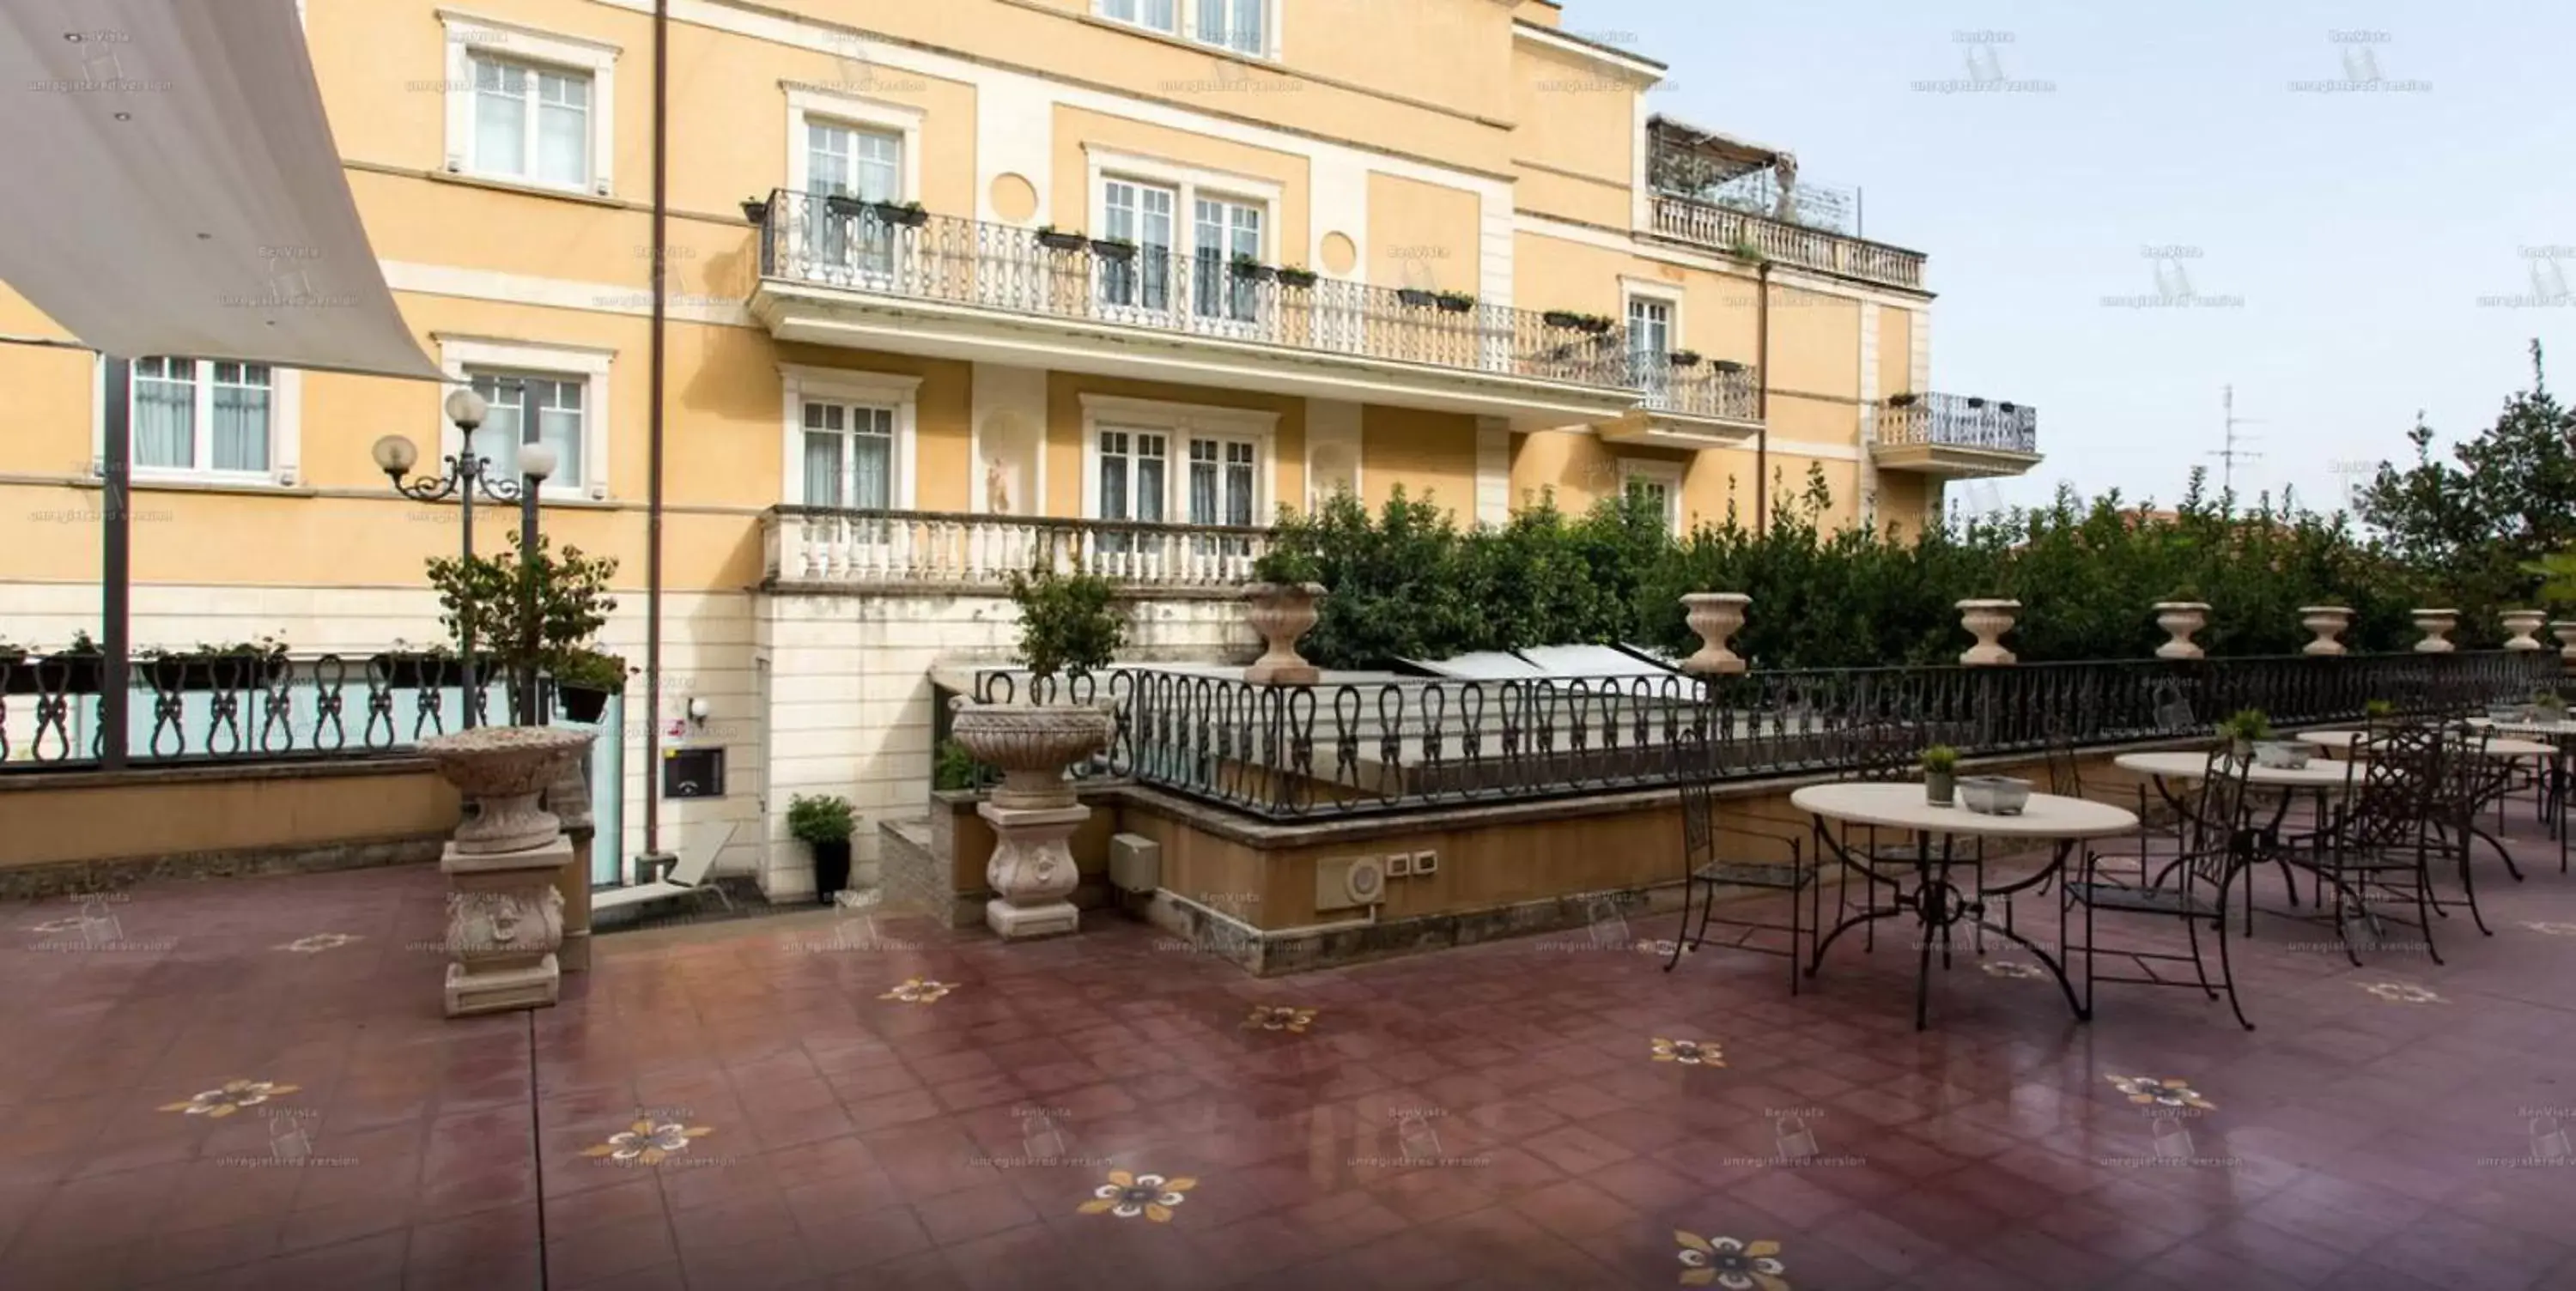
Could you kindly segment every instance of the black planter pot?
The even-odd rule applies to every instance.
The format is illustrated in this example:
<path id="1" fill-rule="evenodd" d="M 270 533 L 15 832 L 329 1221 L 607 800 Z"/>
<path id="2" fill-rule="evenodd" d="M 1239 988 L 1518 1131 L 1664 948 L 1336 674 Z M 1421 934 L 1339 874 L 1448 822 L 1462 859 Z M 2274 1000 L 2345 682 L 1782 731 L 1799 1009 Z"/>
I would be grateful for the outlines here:
<path id="1" fill-rule="evenodd" d="M 611 692 L 579 686 L 558 686 L 556 691 L 557 707 L 561 715 L 568 720 L 589 724 L 601 721 Z"/>
<path id="2" fill-rule="evenodd" d="M 1972 397 L 1965 400 L 1965 405 L 1971 409 L 1983 409 L 1986 405 L 1986 400 L 1976 397 Z"/>
<path id="3" fill-rule="evenodd" d="M 886 224 L 910 228 L 918 228 L 926 225 L 929 215 L 928 210 L 891 203 L 874 203 L 869 206 L 877 218 Z"/>
<path id="4" fill-rule="evenodd" d="M 1546 311 L 1541 317 L 1548 326 L 1569 330 L 1582 328 L 1585 324 L 1581 315 L 1568 311 Z"/>
<path id="5" fill-rule="evenodd" d="M 809 844 L 813 859 L 819 903 L 831 904 L 834 893 L 847 889 L 851 864 L 851 843 L 844 839 Z"/>
<path id="6" fill-rule="evenodd" d="M 1696 367 L 1701 362 L 1702 356 L 1696 352 L 1686 351 L 1672 352 L 1668 357 L 1670 364 L 1676 367 Z"/>
<path id="7" fill-rule="evenodd" d="M 1232 276 L 1239 280 L 1262 281 L 1273 281 L 1278 273 L 1274 267 L 1259 265 L 1233 265 L 1231 269 Z"/>
<path id="8" fill-rule="evenodd" d="M 770 205 L 765 199 L 746 199 L 741 204 L 741 209 L 747 221 L 754 225 L 766 225 Z"/>
<path id="9" fill-rule="evenodd" d="M 1461 295 L 1443 295 L 1436 298 L 1437 306 L 1445 312 L 1458 313 L 1466 313 L 1474 307 L 1475 302 L 1472 298 Z"/>
<path id="10" fill-rule="evenodd" d="M 25 695 L 94 694 L 101 690 L 102 659 L 94 655 L 73 656 L 30 656 L 18 659 L 0 660 L 0 673 L 5 673 L 5 681 L 0 681 L 0 693 Z"/>
<path id="11" fill-rule="evenodd" d="M 1711 364 L 1714 371 L 1726 374 L 1740 374 L 1748 369 L 1741 363 L 1732 361 L 1720 360 Z"/>
<path id="12" fill-rule="evenodd" d="M 1089 245 L 1089 240 L 1083 234 L 1048 231 L 1037 233 L 1037 240 L 1044 246 L 1056 251 L 1078 251 Z"/>
<path id="13" fill-rule="evenodd" d="M 1307 289 L 1313 287 L 1319 280 L 1319 275 L 1312 272 L 1303 270 L 1281 269 L 1278 273 L 1278 281 L 1284 286 L 1297 289 Z"/>
<path id="14" fill-rule="evenodd" d="M 1398 289 L 1397 294 L 1400 302 L 1409 307 L 1422 308 L 1430 308 L 1436 306 L 1437 298 L 1436 293 L 1412 289 Z"/>
<path id="15" fill-rule="evenodd" d="M 1910 407 L 1916 402 L 1916 396 L 1909 394 L 1897 394 L 1889 398 L 1888 402 L 1891 407 Z"/>
<path id="16" fill-rule="evenodd" d="M 372 656 L 369 669 L 388 689 L 442 689 L 463 684 L 462 661 L 455 657 L 412 652 L 389 652 Z"/>
<path id="17" fill-rule="evenodd" d="M 1122 262 L 1131 260 L 1135 257 L 1137 248 L 1132 244 L 1101 240 L 1093 240 L 1090 244 L 1093 254 L 1103 259 Z"/>
<path id="18" fill-rule="evenodd" d="M 163 693 L 228 690 L 267 689 L 284 676 L 287 664 L 281 657 L 254 654 L 171 656 L 142 662 L 141 667 L 153 688 Z"/>
<path id="19" fill-rule="evenodd" d="M 1590 319 L 1577 324 L 1578 329 L 1593 336 L 1606 335 L 1611 329 L 1613 324 L 1607 320 L 1599 319 Z"/>
<path id="20" fill-rule="evenodd" d="M 857 198 L 838 194 L 827 194 L 824 200 L 827 211 L 836 217 L 855 218 L 870 208 L 872 204 Z"/>

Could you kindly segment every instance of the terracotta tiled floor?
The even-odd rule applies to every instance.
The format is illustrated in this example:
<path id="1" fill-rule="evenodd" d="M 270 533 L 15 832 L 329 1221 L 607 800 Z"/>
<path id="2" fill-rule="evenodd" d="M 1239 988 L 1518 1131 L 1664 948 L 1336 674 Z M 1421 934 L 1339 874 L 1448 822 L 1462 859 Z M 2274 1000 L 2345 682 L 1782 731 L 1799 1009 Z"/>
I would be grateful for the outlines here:
<path id="1" fill-rule="evenodd" d="M 1934 1029 L 1915 1033 L 1906 931 L 1837 946 L 1812 994 L 1789 998 L 1778 960 L 1707 950 L 1668 976 L 1650 956 L 1549 937 L 1260 982 L 1108 915 L 1075 940 L 1012 947 L 887 919 L 874 946 L 842 936 L 831 914 L 614 938 L 557 1010 L 455 1023 L 439 1019 L 441 879 L 428 868 L 147 888 L 105 909 L 8 906 L 0 933 L 0 1287 L 660 1288 L 1582 1288 L 1692 1285 L 1685 1242 L 1771 1244 L 1779 1282 L 1697 1282 L 1798 1288 L 2576 1288 L 2576 1172 L 2535 1116 L 2576 1128 L 2576 887 L 2532 837 L 2526 884 L 2483 861 L 2490 940 L 2455 915 L 2439 928 L 2448 967 L 2389 951 L 2355 971 L 2305 926 L 2268 922 L 2237 959 L 2257 1033 L 2190 991 L 2105 991 L 2096 1022 L 2076 1025 L 2051 983 L 1985 967 L 2027 958 L 1995 947 L 1936 976 Z M 2183 1080 L 2206 1104 L 2160 1122 L 2129 1101 L 2110 1076 Z M 224 1117 L 166 1109 L 233 1081 L 271 1082 L 265 1100 Z M 594 1154 L 642 1116 L 674 1147 L 656 1166 Z M 1111 1179 L 1136 1180 L 1147 1214 L 1082 1213 Z M 1723 1067 L 1653 1060 L 1656 1038 L 1721 1046 Z M 1245 1028 L 1255 1005 L 1314 1010 L 1302 1031 Z M 2427 988 L 2427 1002 L 2382 998 L 2378 983 Z"/>

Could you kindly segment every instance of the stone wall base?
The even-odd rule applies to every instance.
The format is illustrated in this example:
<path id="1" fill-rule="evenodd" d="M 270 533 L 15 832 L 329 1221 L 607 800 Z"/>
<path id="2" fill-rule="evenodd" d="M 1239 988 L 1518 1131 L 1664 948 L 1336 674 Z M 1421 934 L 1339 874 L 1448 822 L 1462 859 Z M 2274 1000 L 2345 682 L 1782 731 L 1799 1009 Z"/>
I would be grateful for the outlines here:
<path id="1" fill-rule="evenodd" d="M 440 856 L 448 838 L 442 834 L 355 842 L 188 853 L 110 861 L 81 861 L 0 869 L 0 900 L 33 900 L 127 887 L 148 881 L 231 878 L 259 875 L 311 873 L 435 862 Z"/>

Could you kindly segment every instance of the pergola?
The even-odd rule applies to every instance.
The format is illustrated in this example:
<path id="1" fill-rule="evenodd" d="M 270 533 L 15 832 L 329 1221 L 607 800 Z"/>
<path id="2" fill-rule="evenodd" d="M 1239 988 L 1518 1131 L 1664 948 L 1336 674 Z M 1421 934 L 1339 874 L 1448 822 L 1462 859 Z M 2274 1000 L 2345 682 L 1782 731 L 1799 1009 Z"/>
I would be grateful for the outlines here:
<path id="1" fill-rule="evenodd" d="M 113 771 L 125 763 L 130 594 L 130 404 L 124 397 L 133 358 L 169 354 L 422 380 L 444 380 L 399 314 L 369 244 L 333 141 L 293 0 L 15 0 L 0 9 L 0 71 L 19 92 L 0 122 L 0 278 L 69 334 L 12 340 L 95 349 L 105 365 L 102 532 L 102 766 Z"/>

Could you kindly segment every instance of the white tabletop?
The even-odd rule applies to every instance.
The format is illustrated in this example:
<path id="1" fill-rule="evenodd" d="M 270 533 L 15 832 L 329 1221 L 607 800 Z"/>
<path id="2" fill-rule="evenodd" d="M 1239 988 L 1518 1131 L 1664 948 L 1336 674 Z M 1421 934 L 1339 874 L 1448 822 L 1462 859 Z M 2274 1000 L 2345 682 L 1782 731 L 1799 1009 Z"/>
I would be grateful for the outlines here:
<path id="1" fill-rule="evenodd" d="M 2483 747 L 2484 755 L 2492 758 L 2515 759 L 2552 756 L 2558 751 L 2554 746 L 2540 742 L 2503 737 L 2489 737 Z M 2298 738 L 2305 743 L 2347 752 L 2356 742 L 2369 738 L 2365 732 L 2350 730 L 2322 730 L 2303 733 Z"/>
<path id="2" fill-rule="evenodd" d="M 2469 718 L 2467 725 L 2500 731 L 2549 739 L 2562 739 L 2576 737 L 2576 721 L 2549 722 L 2545 721 L 2519 721 L 2497 722 L 2484 718 Z"/>
<path id="3" fill-rule="evenodd" d="M 1934 806 L 1927 801 L 1925 787 L 1919 783 L 1836 783 L 1799 788 L 1792 794 L 1792 806 L 1824 818 L 1865 825 L 1953 835 L 2063 839 L 2115 836 L 2138 828 L 2138 817 L 2126 809 L 2085 799 L 2033 792 L 2020 815 L 2001 816 L 1972 813 L 1963 806 Z"/>
<path id="4" fill-rule="evenodd" d="M 2309 766 L 2295 769 L 2254 765 L 2248 770 L 2248 783 L 2265 786 L 2321 789 L 2338 789 L 2347 785 L 2351 773 L 2347 764 L 2336 762 L 2312 762 Z M 2150 752 L 2119 755 L 2113 764 L 2122 769 L 2166 779 L 2196 780 L 2204 777 L 2207 769 L 2207 755 L 2193 752 Z"/>

